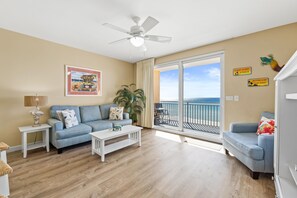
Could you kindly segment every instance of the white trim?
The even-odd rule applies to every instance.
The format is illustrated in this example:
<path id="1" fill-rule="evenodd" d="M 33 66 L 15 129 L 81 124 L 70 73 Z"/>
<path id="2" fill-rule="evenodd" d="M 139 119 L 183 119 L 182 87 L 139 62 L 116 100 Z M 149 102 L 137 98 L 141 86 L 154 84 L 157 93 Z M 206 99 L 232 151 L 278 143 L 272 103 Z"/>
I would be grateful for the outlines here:
<path id="1" fill-rule="evenodd" d="M 217 57 L 225 53 L 223 52 L 225 51 L 216 51 L 218 52 L 214 52 L 200 55 L 191 57 L 184 58 L 168 62 L 157 64 L 156 63 L 155 68 L 157 68 L 173 65 L 173 64 L 178 65 L 178 64 L 180 61 L 183 62 L 187 62 L 191 60 L 201 60 L 214 57 Z"/>
<path id="2" fill-rule="evenodd" d="M 224 91 L 225 85 L 225 80 L 224 75 L 225 67 L 224 62 L 225 58 L 225 54 L 224 52 L 218 56 L 220 56 L 220 72 L 221 72 L 220 76 L 221 80 L 220 85 L 221 86 L 220 91 L 220 97 L 221 95 L 220 102 L 220 137 L 222 140 L 223 136 L 224 129 L 225 123 L 224 125 L 225 118 L 225 114 L 224 116 L 225 110 L 225 95 Z"/>
<path id="3" fill-rule="evenodd" d="M 184 73 L 183 62 L 181 61 L 180 60 L 178 65 L 179 77 L 179 91 L 178 89 L 179 94 L 178 105 L 179 127 L 179 131 L 183 132 L 184 131 L 183 124 L 184 108 L 183 109 L 184 99 Z"/>
<path id="4" fill-rule="evenodd" d="M 283 80 L 291 76 L 296 76 L 297 70 L 297 68 L 294 66 L 297 65 L 297 51 L 295 51 L 295 53 L 293 55 L 288 61 L 279 73 L 275 76 L 274 80 L 276 81 L 279 80 Z"/>
<path id="5" fill-rule="evenodd" d="M 13 146 L 9 147 L 9 150 L 7 150 L 7 153 L 16 152 L 17 151 L 21 151 L 22 149 L 22 145 L 15 145 L 17 146 Z M 26 144 L 29 146 L 36 144 L 39 144 L 43 142 L 41 141 L 37 141 L 34 143 L 35 142 L 31 143 Z"/>

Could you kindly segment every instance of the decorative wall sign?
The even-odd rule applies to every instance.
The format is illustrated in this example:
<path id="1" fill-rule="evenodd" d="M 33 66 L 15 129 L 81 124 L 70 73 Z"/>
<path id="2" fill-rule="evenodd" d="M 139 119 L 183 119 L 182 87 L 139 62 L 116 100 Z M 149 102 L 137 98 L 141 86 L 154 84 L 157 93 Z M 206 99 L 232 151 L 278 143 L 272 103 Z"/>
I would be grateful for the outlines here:
<path id="1" fill-rule="evenodd" d="M 263 77 L 264 78 L 259 78 L 249 79 L 248 82 L 248 87 L 257 87 L 268 86 L 269 84 L 269 78 Z"/>
<path id="2" fill-rule="evenodd" d="M 98 70 L 89 69 L 85 68 L 77 67 L 66 65 L 65 68 L 65 84 L 66 96 L 101 96 L 102 94 L 102 72 Z"/>
<path id="3" fill-rule="evenodd" d="M 234 68 L 233 71 L 233 75 L 236 76 L 248 75 L 252 74 L 252 67 L 243 67 L 239 68 Z"/>

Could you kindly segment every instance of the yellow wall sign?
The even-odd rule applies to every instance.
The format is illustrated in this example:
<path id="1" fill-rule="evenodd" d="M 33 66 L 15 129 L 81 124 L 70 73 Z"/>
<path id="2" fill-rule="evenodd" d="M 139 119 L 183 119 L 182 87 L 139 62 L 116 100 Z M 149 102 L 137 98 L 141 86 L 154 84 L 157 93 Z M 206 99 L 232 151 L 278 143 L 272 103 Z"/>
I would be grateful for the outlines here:
<path id="1" fill-rule="evenodd" d="M 235 76 L 250 75 L 252 72 L 252 68 L 250 67 L 242 67 L 240 68 L 234 68 L 233 71 L 233 75 Z"/>
<path id="2" fill-rule="evenodd" d="M 248 86 L 251 87 L 255 87 L 268 86 L 269 84 L 269 78 L 256 78 L 254 79 L 249 79 L 248 82 Z"/>

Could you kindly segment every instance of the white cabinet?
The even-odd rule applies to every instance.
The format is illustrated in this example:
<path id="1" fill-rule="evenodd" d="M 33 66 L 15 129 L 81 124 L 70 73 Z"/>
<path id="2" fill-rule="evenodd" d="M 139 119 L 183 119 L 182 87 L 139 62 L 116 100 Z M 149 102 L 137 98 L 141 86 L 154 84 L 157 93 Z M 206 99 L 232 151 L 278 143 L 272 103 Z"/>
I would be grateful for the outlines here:
<path id="1" fill-rule="evenodd" d="M 278 74 L 275 78 L 276 84 L 275 110 L 276 128 L 275 133 L 274 160 L 275 182 L 276 192 L 278 197 L 283 198 L 297 198 L 297 171 L 295 167 L 297 164 L 297 95 L 297 50 L 282 70 Z"/>

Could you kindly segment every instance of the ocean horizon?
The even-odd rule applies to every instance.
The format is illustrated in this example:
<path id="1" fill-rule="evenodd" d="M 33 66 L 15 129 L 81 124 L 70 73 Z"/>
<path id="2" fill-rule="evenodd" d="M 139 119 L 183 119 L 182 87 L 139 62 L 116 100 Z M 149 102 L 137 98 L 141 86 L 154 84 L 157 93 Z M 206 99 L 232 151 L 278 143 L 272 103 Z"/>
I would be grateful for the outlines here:
<path id="1" fill-rule="evenodd" d="M 200 103 L 215 104 L 219 104 L 220 102 L 220 98 L 218 97 L 211 97 L 207 98 L 189 98 L 184 100 L 185 103 Z M 159 102 L 163 103 L 172 102 L 176 102 L 177 104 L 178 100 L 162 100 Z"/>

